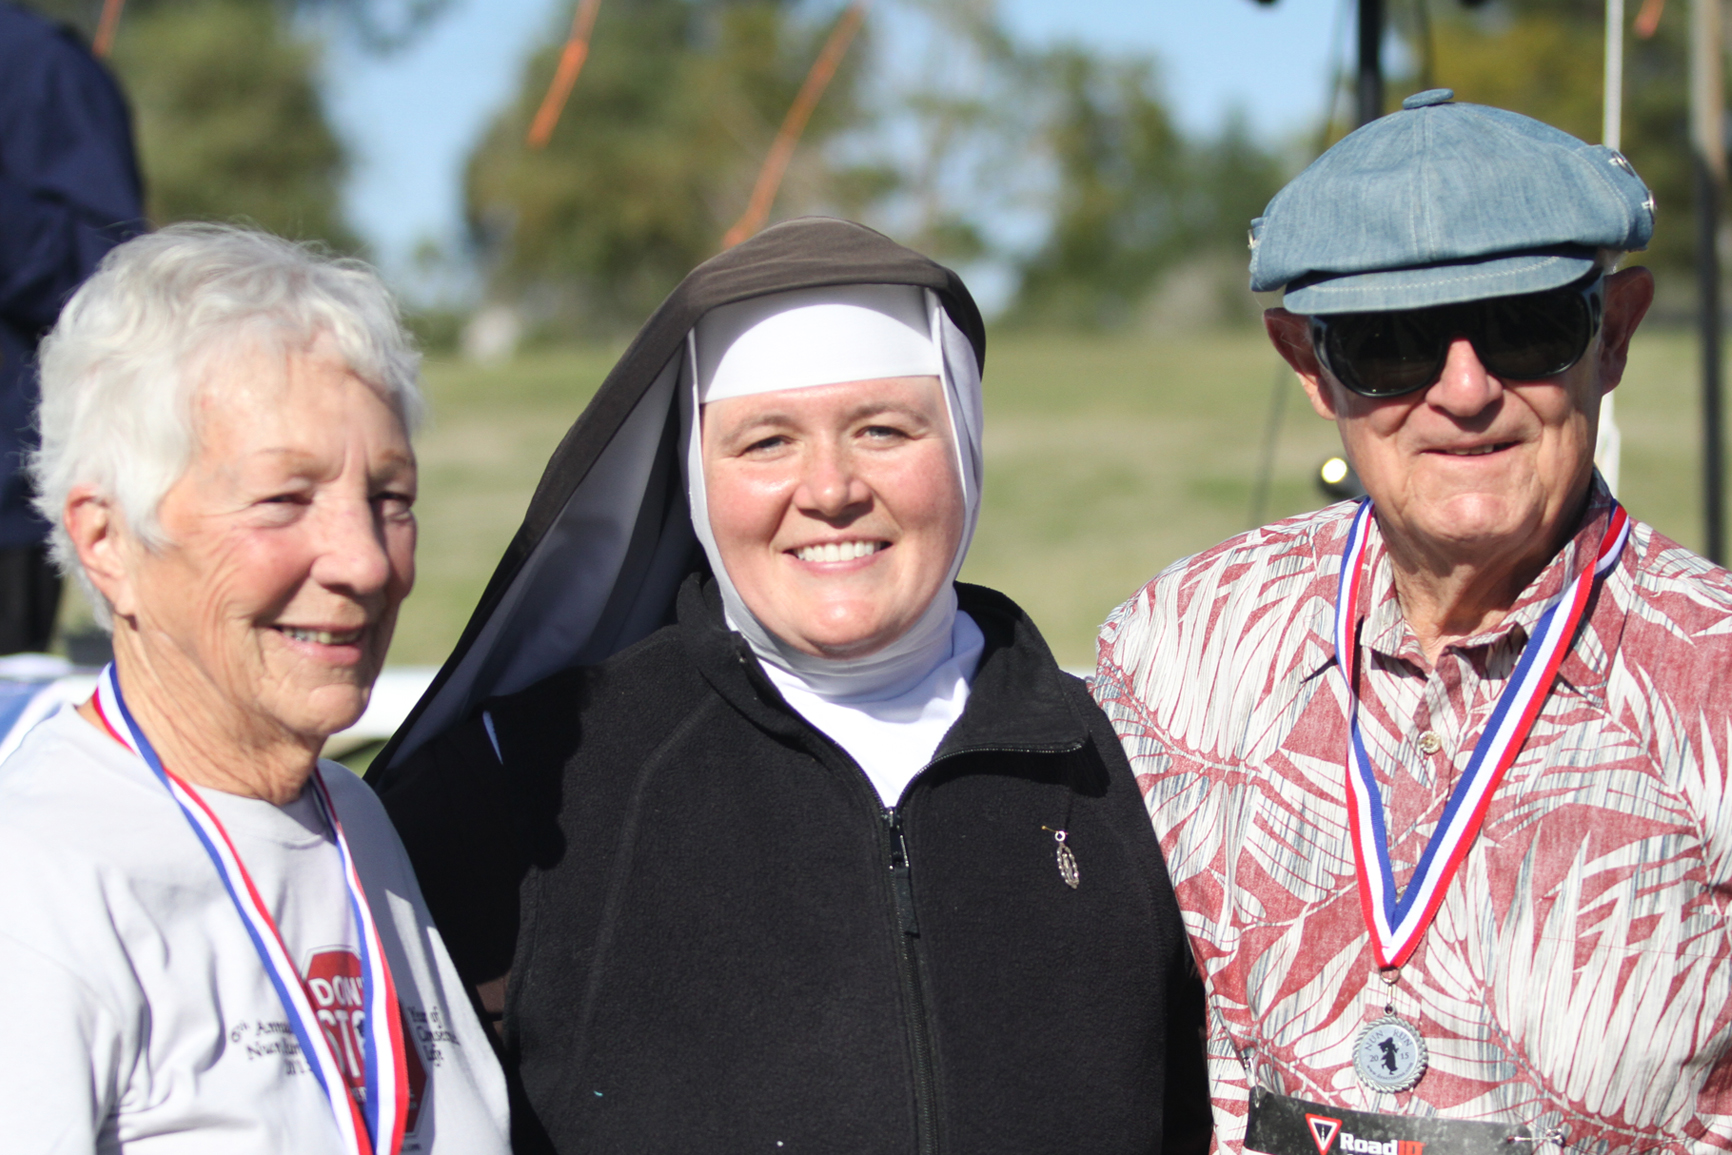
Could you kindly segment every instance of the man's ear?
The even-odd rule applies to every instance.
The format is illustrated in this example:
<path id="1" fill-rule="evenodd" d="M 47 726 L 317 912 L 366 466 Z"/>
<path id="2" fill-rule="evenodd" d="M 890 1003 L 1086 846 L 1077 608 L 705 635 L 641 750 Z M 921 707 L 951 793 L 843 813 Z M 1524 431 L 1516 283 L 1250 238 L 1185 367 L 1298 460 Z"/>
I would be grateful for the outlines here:
<path id="1" fill-rule="evenodd" d="M 1264 317 L 1266 330 L 1275 348 L 1289 364 L 1301 380 L 1313 408 L 1322 417 L 1333 422 L 1338 416 L 1330 391 L 1330 386 L 1324 379 L 1324 372 L 1311 342 L 1309 318 L 1278 307 L 1265 310 Z"/>
<path id="2" fill-rule="evenodd" d="M 106 599 L 116 619 L 129 617 L 133 614 L 135 599 L 125 552 L 134 546 L 118 511 L 109 500 L 100 496 L 90 486 L 77 486 L 69 493 L 63 516 L 63 522 L 85 573 L 94 587 Z"/>
<path id="3" fill-rule="evenodd" d="M 1626 367 L 1630 341 L 1653 301 L 1655 290 L 1654 279 L 1649 269 L 1637 266 L 1613 274 L 1606 279 L 1603 291 L 1603 317 L 1600 341 L 1600 370 L 1603 392 L 1609 392 L 1619 384 Z"/>

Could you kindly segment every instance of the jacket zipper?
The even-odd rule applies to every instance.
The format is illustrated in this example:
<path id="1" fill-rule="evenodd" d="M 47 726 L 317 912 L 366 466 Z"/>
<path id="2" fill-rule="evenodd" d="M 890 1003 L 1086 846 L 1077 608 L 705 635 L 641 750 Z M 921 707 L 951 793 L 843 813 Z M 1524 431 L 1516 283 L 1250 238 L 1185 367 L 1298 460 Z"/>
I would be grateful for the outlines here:
<path id="1" fill-rule="evenodd" d="M 901 822 L 899 805 L 881 808 L 881 843 L 890 874 L 897 917 L 897 957 L 905 1005 L 904 1020 L 914 1051 L 918 1155 L 936 1155 L 939 1149 L 936 1122 L 936 1081 L 928 1017 L 918 970 L 914 940 L 920 935 L 913 902 L 909 859 Z M 1059 745 L 1044 743 L 986 743 L 953 748 L 933 757 L 904 788 L 902 802 L 922 776 L 937 763 L 956 756 L 979 753 L 1068 753 L 1085 745 L 1078 741 Z M 733 650 L 755 692 L 768 703 L 780 700 L 780 692 L 756 666 L 747 643 L 736 634 Z M 839 744 L 808 723 L 809 728 L 854 769 L 855 780 L 876 805 L 881 800 L 866 773 Z M 802 717 L 783 702 L 788 713 Z"/>
<path id="2" fill-rule="evenodd" d="M 920 935 L 914 907 L 909 860 L 899 812 L 894 807 L 882 810 L 886 852 L 897 914 L 897 956 L 903 986 L 905 1023 L 914 1048 L 915 1103 L 917 1119 L 917 1152 L 928 1155 L 937 1151 L 935 1119 L 936 1080 L 933 1066 L 929 1025 L 918 971 L 914 940 Z"/>

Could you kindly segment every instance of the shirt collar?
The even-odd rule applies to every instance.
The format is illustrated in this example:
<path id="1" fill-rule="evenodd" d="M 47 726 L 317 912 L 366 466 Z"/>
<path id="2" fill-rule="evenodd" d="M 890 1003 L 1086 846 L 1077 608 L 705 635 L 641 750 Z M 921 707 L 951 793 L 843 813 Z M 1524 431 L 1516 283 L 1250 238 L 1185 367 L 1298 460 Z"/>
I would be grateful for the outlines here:
<path id="1" fill-rule="evenodd" d="M 1582 567 L 1594 563 L 1613 508 L 1613 497 L 1596 470 L 1587 501 L 1573 535 L 1519 595 L 1510 612 L 1494 627 L 1454 643 L 1457 649 L 1488 648 L 1505 641 L 1519 649 L 1531 633 L 1549 600 L 1578 576 Z M 1368 526 L 1365 559 L 1368 570 L 1360 642 L 1378 653 L 1425 667 L 1423 652 L 1400 607 L 1385 540 L 1374 517 Z M 1582 657 L 1574 646 L 1563 673 L 1574 682 L 1586 675 L 1597 677 L 1608 655 L 1597 650 L 1590 660 Z M 1579 667 L 1572 678 L 1567 666 Z"/>

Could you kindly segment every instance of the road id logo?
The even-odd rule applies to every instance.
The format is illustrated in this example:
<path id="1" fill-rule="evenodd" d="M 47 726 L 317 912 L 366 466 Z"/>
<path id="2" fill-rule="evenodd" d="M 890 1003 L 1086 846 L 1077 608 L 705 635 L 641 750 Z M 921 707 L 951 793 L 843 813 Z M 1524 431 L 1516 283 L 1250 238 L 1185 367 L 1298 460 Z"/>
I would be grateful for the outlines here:
<path id="1" fill-rule="evenodd" d="M 1305 1118 L 1319 1155 L 1331 1155 L 1332 1149 L 1347 1155 L 1423 1155 L 1425 1143 L 1411 1140 L 1391 1140 L 1383 1141 L 1363 1139 L 1342 1130 L 1342 1121 L 1335 1118 L 1307 1113 Z M 1339 1146 L 1335 1142 L 1339 1136 Z"/>
<path id="2" fill-rule="evenodd" d="M 1307 1113 L 1305 1118 L 1320 1155 L 1330 1155 L 1332 1145 L 1342 1126 L 1341 1120 Z"/>

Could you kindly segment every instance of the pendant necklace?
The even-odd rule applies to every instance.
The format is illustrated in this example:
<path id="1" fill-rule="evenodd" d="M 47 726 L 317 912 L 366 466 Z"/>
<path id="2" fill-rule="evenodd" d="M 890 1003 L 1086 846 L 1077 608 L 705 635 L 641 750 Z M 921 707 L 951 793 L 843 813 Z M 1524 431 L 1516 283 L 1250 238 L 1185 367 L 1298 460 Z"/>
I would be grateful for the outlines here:
<path id="1" fill-rule="evenodd" d="M 1042 829 L 1048 831 L 1054 835 L 1057 848 L 1055 853 L 1057 867 L 1062 881 L 1070 888 L 1074 890 L 1080 886 L 1080 871 L 1075 855 L 1067 844 L 1067 831 L 1042 825 Z"/>
<path id="2" fill-rule="evenodd" d="M 1418 1025 L 1394 1013 L 1393 986 L 1437 912 L 1449 885 L 1476 838 L 1494 792 L 1518 754 L 1541 709 L 1582 620 L 1595 582 L 1615 565 L 1631 529 L 1627 513 L 1614 501 L 1595 559 L 1543 606 L 1528 640 L 1444 808 L 1406 887 L 1398 892 L 1394 882 L 1381 795 L 1360 728 L 1357 686 L 1358 648 L 1355 635 L 1373 505 L 1365 498 L 1356 513 L 1343 551 L 1335 617 L 1336 662 L 1347 687 L 1346 793 L 1361 907 L 1383 981 L 1391 988 L 1384 1016 L 1363 1027 L 1352 1045 L 1353 1066 L 1361 1083 L 1377 1092 L 1410 1090 L 1425 1072 L 1429 1055 Z"/>

